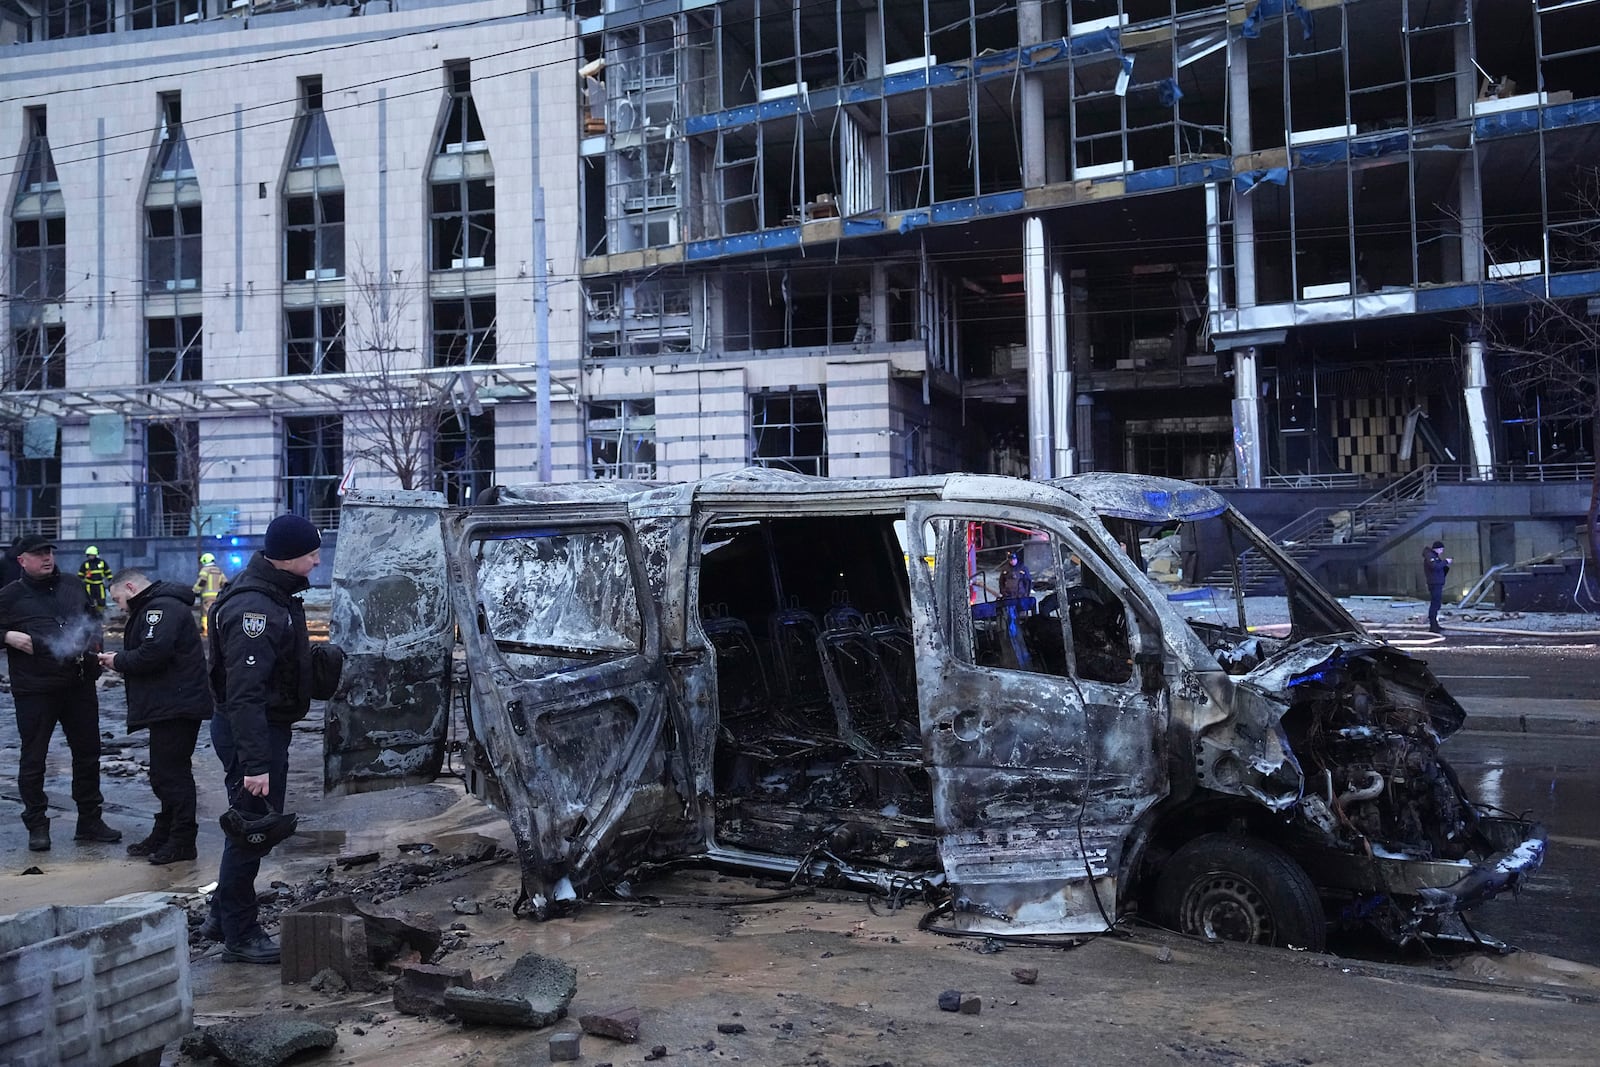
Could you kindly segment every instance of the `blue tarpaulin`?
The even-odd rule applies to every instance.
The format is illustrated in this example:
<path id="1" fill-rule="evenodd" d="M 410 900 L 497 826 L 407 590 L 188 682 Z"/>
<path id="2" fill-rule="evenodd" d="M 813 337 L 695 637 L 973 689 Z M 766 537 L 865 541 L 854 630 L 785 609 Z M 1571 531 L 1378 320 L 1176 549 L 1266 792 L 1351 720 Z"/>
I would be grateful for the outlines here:
<path id="1" fill-rule="evenodd" d="M 1247 38 L 1254 39 L 1260 36 L 1262 26 L 1267 18 L 1278 17 L 1291 13 L 1296 15 L 1299 19 L 1304 37 L 1310 37 L 1314 31 L 1314 18 L 1312 13 L 1303 8 L 1297 0 L 1260 0 L 1256 7 L 1247 15 L 1240 28 L 1241 34 Z"/>
<path id="2" fill-rule="evenodd" d="M 1287 184 L 1288 168 L 1271 168 L 1242 173 L 1234 176 L 1234 183 L 1237 191 L 1242 194 L 1247 193 L 1262 181 L 1270 182 L 1281 186 Z"/>

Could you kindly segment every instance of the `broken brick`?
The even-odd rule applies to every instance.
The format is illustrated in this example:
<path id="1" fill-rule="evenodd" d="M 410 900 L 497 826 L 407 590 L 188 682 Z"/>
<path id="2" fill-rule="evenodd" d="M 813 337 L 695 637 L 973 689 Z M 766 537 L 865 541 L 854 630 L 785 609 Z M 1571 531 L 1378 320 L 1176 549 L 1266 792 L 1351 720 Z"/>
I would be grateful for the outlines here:
<path id="1" fill-rule="evenodd" d="M 549 1055 L 552 1062 L 575 1061 L 580 1058 L 580 1051 L 581 1033 L 568 1031 L 556 1034 L 549 1039 Z"/>
<path id="2" fill-rule="evenodd" d="M 1011 973 L 1013 977 L 1019 984 L 1029 985 L 1036 984 L 1038 977 L 1038 970 L 1035 968 L 1024 968 L 1021 967 L 1012 969 Z"/>
<path id="3" fill-rule="evenodd" d="M 578 1021 L 584 1032 L 622 1042 L 633 1043 L 639 1040 L 641 1020 L 639 1009 L 632 1005 L 583 1014 Z"/>
<path id="4" fill-rule="evenodd" d="M 538 1029 L 550 1025 L 566 1015 L 567 1007 L 576 991 L 576 970 L 560 960 L 530 953 L 519 958 L 505 974 L 472 989 L 454 986 L 447 988 L 444 994 L 444 1008 L 464 1021 Z"/>
<path id="5" fill-rule="evenodd" d="M 416 963 L 405 963 L 396 968 L 397 978 L 393 986 L 393 1001 L 396 1009 L 407 1014 L 418 1015 L 438 1014 L 445 1012 L 444 993 L 449 987 L 473 988 L 474 980 L 469 969 L 438 966 Z"/>
<path id="6" fill-rule="evenodd" d="M 306 983 L 325 970 L 332 970 L 352 988 L 371 988 L 373 984 L 370 968 L 365 924 L 358 916 L 295 909 L 283 913 L 280 919 L 280 980 L 282 984 Z"/>

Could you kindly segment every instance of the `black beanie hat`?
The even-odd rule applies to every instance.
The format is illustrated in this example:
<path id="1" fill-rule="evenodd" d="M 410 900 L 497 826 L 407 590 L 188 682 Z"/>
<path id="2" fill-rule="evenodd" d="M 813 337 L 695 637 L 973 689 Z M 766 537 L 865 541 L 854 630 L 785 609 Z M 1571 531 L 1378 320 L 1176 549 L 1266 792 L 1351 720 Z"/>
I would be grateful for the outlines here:
<path id="1" fill-rule="evenodd" d="M 274 519 L 269 525 L 265 533 L 263 553 L 268 559 L 279 561 L 293 560 L 308 554 L 321 547 L 321 538 L 317 528 L 304 518 L 293 514 L 285 514 Z"/>

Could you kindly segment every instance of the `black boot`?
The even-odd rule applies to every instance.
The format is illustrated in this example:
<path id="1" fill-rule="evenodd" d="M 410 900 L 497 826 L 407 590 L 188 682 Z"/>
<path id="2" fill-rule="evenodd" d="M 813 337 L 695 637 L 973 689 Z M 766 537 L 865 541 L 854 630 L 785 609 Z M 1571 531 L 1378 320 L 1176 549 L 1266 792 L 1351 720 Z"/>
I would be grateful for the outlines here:
<path id="1" fill-rule="evenodd" d="M 187 833 L 175 832 L 158 848 L 149 854 L 148 862 L 154 865 L 164 865 L 176 862 L 196 859 L 195 833 L 191 831 Z"/>
<path id="2" fill-rule="evenodd" d="M 148 856 L 159 850 L 167 841 L 170 835 L 170 818 L 159 813 L 155 818 L 153 827 L 148 836 L 127 846 L 127 855 L 136 857 Z"/>
<path id="3" fill-rule="evenodd" d="M 113 843 L 122 839 L 122 833 L 108 826 L 98 814 L 91 817 L 79 817 L 74 836 L 74 840 L 104 843 Z"/>
<path id="4" fill-rule="evenodd" d="M 28 826 L 28 848 L 32 851 L 50 851 L 51 843 L 48 821 L 37 826 Z"/>

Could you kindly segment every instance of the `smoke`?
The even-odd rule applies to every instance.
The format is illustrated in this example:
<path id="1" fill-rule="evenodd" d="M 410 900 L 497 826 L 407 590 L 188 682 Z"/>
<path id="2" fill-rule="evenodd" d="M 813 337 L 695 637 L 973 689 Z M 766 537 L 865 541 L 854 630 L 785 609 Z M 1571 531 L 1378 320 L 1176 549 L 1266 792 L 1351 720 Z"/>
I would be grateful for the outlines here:
<path id="1" fill-rule="evenodd" d="M 69 661 L 98 646 L 102 636 L 102 628 L 98 619 L 86 616 L 79 616 L 61 622 L 60 633 L 46 635 L 44 639 L 45 651 L 58 660 Z"/>

